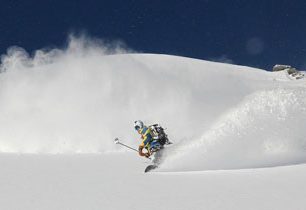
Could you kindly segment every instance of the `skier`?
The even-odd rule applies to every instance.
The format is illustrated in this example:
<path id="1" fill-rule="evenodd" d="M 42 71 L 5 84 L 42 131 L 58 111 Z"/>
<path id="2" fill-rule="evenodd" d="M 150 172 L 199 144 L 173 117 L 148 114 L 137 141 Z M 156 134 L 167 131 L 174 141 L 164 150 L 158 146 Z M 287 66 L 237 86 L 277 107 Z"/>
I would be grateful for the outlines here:
<path id="1" fill-rule="evenodd" d="M 143 122 L 139 120 L 138 120 L 134 122 L 134 127 L 136 131 L 140 134 L 142 139 L 142 143 L 139 146 L 138 151 L 140 156 L 150 157 L 153 153 L 163 148 L 163 146 L 160 142 L 158 138 L 154 138 L 152 133 L 151 126 L 147 127 L 148 126 L 145 126 Z M 146 148 L 147 152 L 142 151 Z"/>

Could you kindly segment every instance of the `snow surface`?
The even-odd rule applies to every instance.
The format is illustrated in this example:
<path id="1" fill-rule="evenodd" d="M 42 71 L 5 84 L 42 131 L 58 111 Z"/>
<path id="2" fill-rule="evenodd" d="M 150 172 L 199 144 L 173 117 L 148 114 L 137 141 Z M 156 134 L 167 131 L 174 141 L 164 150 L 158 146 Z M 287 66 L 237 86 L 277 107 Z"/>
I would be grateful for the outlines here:
<path id="1" fill-rule="evenodd" d="M 121 54 L 125 50 L 119 49 L 111 50 L 98 44 L 81 40 L 72 40 L 66 50 L 38 51 L 31 57 L 21 48 L 12 48 L 2 58 L 0 80 L 0 178 L 0 197 L 1 209 L 170 209 L 231 209 L 236 210 L 257 209 L 305 209 L 306 141 L 306 83 L 305 79 L 293 80 L 284 72 L 272 72 L 241 66 L 217 63 L 168 55 L 140 54 Z M 174 144 L 166 149 L 160 169 L 144 175 L 143 170 L 150 163 L 133 152 L 112 143 L 117 136 L 125 143 L 137 149 L 139 142 L 137 134 L 133 129 L 133 121 L 139 119 L 149 124 L 159 122 L 166 128 L 170 139 Z"/>

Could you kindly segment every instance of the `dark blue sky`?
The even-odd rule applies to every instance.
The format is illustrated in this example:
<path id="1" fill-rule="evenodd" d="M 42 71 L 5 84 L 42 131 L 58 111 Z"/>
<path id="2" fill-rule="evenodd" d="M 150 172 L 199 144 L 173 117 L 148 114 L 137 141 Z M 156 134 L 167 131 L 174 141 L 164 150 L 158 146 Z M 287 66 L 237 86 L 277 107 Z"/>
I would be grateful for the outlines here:
<path id="1" fill-rule="evenodd" d="M 22 47 L 31 52 L 36 49 L 55 46 L 64 47 L 69 33 L 74 32 L 86 31 L 90 36 L 108 40 L 122 40 L 133 50 L 149 53 L 161 53 L 185 56 L 202 59 L 230 61 L 237 64 L 270 69 L 275 63 L 287 64 L 300 68 L 306 68 L 306 0 L 198 0 L 94 0 L 81 1 L 66 0 L 2 0 L 0 10 L 0 53 L 4 54 L 9 46 L 16 45 Z"/>

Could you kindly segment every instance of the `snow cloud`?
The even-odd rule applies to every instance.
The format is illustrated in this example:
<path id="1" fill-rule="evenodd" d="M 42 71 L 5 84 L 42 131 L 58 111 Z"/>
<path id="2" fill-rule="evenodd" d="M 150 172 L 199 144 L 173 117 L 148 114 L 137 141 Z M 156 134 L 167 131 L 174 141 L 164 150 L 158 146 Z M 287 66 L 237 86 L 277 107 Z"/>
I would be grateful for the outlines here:
<path id="1" fill-rule="evenodd" d="M 1 56 L 0 77 L 0 116 L 0 152 L 41 153 L 89 153 L 103 151 L 111 147 L 113 137 L 108 129 L 108 123 L 113 117 L 107 108 L 113 103 L 115 108 L 117 101 L 109 97 L 108 91 L 111 91 L 113 81 L 108 77 L 111 72 L 104 57 L 134 52 L 119 41 L 108 42 L 83 35 L 77 36 L 71 35 L 68 40 L 66 49 L 47 49 L 37 50 L 31 55 L 22 48 L 14 46 L 8 49 L 7 54 Z M 102 138 L 110 140 L 104 144 L 101 144 Z M 116 71 L 124 70 L 124 66 L 120 66 Z"/>

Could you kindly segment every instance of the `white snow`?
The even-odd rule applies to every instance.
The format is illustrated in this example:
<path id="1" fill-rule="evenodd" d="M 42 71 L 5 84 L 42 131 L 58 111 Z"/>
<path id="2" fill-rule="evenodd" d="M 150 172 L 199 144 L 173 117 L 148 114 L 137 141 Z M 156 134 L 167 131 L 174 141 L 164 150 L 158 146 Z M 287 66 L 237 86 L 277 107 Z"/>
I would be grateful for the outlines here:
<path id="1" fill-rule="evenodd" d="M 73 40 L 66 50 L 39 51 L 31 58 L 22 49 L 14 48 L 2 57 L 0 80 L 0 199 L 1 209 L 51 209 L 85 209 L 155 209 L 176 210 L 181 209 L 240 210 L 257 209 L 300 210 L 305 209 L 306 175 L 306 86 L 306 79 L 294 80 L 288 78 L 285 72 L 272 72 L 241 66 L 217 63 L 168 55 L 140 54 L 116 54 L 120 49 L 112 51 L 113 55 L 109 55 L 109 50 L 91 43 Z M 125 143 L 136 148 L 140 142 L 132 123 L 139 118 L 149 124 L 160 123 L 165 127 L 173 146 L 167 148 L 160 169 L 146 174 L 142 171 L 150 163 L 133 152 L 112 143 L 117 136 Z"/>

